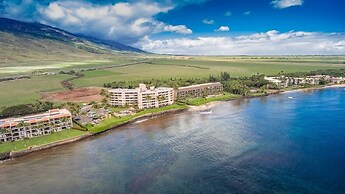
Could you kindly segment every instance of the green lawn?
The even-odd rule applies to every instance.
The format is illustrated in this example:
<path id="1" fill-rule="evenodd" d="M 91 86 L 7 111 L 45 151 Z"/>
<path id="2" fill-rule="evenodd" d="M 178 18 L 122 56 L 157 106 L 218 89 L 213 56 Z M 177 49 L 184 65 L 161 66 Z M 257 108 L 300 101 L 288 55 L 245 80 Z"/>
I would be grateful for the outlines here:
<path id="1" fill-rule="evenodd" d="M 188 105 L 198 106 L 204 104 L 215 101 L 224 101 L 234 99 L 240 98 L 242 96 L 233 94 L 227 93 L 225 91 L 224 95 L 220 96 L 204 98 L 197 98 L 189 99 L 185 101 Z"/>
<path id="2" fill-rule="evenodd" d="M 186 105 L 174 104 L 172 105 L 158 108 L 150 109 L 146 109 L 142 111 L 135 114 L 136 115 L 126 116 L 121 118 L 117 118 L 113 117 L 107 119 L 99 124 L 89 127 L 89 131 L 93 133 L 97 133 L 105 131 L 117 125 L 128 121 L 136 117 L 141 116 L 147 114 L 154 113 L 176 109 L 184 109 L 188 107 Z"/>
<path id="3" fill-rule="evenodd" d="M 68 129 L 63 131 L 54 133 L 47 135 L 33 138 L 29 139 L 12 142 L 8 142 L 2 143 L 0 145 L 0 153 L 12 151 L 18 151 L 22 150 L 27 149 L 30 147 L 42 145 L 62 140 L 70 138 L 79 136 L 88 133 L 81 131 L 72 129 Z"/>

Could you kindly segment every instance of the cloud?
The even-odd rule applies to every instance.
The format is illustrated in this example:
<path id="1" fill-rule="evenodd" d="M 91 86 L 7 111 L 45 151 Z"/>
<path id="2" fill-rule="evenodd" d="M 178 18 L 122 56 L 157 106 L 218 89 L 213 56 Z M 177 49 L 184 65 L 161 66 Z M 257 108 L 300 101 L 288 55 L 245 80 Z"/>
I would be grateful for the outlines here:
<path id="1" fill-rule="evenodd" d="M 229 11 L 225 13 L 225 16 L 229 17 L 230 16 L 233 14 Z"/>
<path id="2" fill-rule="evenodd" d="M 242 14 L 246 15 L 250 15 L 252 13 L 249 11 L 247 11 Z"/>
<path id="3" fill-rule="evenodd" d="M 137 46 L 144 50 L 151 52 L 165 54 L 178 54 L 201 55 L 345 55 L 345 33 L 319 33 L 315 32 L 293 31 L 282 33 L 274 30 L 262 33 L 256 33 L 242 36 L 232 37 L 208 37 L 186 38 L 179 38 L 159 40 L 151 40 L 146 36 Z"/>
<path id="4" fill-rule="evenodd" d="M 206 24 L 210 25 L 215 23 L 215 21 L 213 20 L 205 19 L 201 21 L 205 24 Z"/>
<path id="5" fill-rule="evenodd" d="M 193 31 L 184 25 L 173 25 L 167 24 L 156 19 L 156 15 L 168 12 L 181 4 L 194 3 L 201 3 L 206 0 L 193 0 L 167 1 L 163 0 L 159 2 L 147 1 L 133 1 L 113 3 L 109 0 L 99 1 L 93 1 L 75 0 L 71 1 L 63 0 L 43 0 L 39 1 L 33 0 L 25 0 L 21 1 L 17 0 L 3 0 L 3 7 L 0 11 L 1 15 L 15 19 L 36 21 L 66 30 L 73 33 L 82 34 L 99 38 L 115 40 L 125 44 L 133 44 L 147 35 L 151 35 L 157 33 L 166 32 L 184 34 L 191 34 Z M 31 15 L 25 15 L 27 13 Z"/>
<path id="6" fill-rule="evenodd" d="M 228 31 L 231 29 L 227 26 L 222 26 L 217 29 L 214 31 L 223 32 Z"/>
<path id="7" fill-rule="evenodd" d="M 165 26 L 164 29 L 165 32 L 173 32 L 181 34 L 192 34 L 192 30 L 187 28 L 185 25 L 177 25 L 179 26 L 167 25 L 169 26 Z"/>
<path id="8" fill-rule="evenodd" d="M 275 0 L 270 3 L 275 7 L 275 8 L 282 9 L 294 6 L 301 6 L 303 4 L 303 0 Z"/>

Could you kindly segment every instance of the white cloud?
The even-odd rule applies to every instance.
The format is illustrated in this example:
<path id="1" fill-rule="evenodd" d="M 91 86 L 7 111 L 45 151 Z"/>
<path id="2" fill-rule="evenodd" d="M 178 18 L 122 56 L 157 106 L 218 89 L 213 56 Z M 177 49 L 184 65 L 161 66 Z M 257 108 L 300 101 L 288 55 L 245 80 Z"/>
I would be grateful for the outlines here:
<path id="1" fill-rule="evenodd" d="M 164 28 L 165 33 L 166 32 L 173 32 L 181 34 L 192 34 L 192 30 L 187 28 L 185 25 L 178 25 L 176 26 L 170 25 L 166 26 Z"/>
<path id="2" fill-rule="evenodd" d="M 246 15 L 250 15 L 252 13 L 249 11 L 247 11 L 242 14 Z"/>
<path id="3" fill-rule="evenodd" d="M 47 6 L 41 5 L 37 5 L 37 14 L 40 22 L 67 30 L 73 32 L 101 38 L 115 40 L 127 44 L 133 44 L 142 38 L 153 33 L 168 32 L 183 34 L 191 34 L 193 31 L 184 25 L 170 25 L 157 20 L 155 16 L 161 13 L 165 13 L 174 8 L 173 6 L 146 1 L 135 2 L 131 3 L 127 2 L 126 3 L 122 2 L 113 4 L 95 4 L 83 1 L 69 1 L 60 0 L 49 3 Z"/>
<path id="4" fill-rule="evenodd" d="M 201 55 L 345 55 L 345 33 L 322 33 L 297 31 L 299 32 L 292 31 L 284 33 L 280 33 L 277 31 L 273 30 L 263 33 L 258 33 L 234 37 L 209 37 L 187 38 L 179 38 L 160 40 L 151 40 L 147 37 L 143 39 L 137 46 L 144 50 L 151 52 L 165 54 L 178 54 Z"/>
<path id="5" fill-rule="evenodd" d="M 215 21 L 213 20 L 205 19 L 201 21 L 205 24 L 206 24 L 210 25 L 215 23 Z"/>
<path id="6" fill-rule="evenodd" d="M 228 31 L 231 29 L 227 26 L 222 26 L 217 29 L 214 31 L 223 32 Z"/>
<path id="7" fill-rule="evenodd" d="M 232 15 L 233 14 L 229 11 L 225 13 L 225 16 L 229 16 L 228 17 Z"/>
<path id="8" fill-rule="evenodd" d="M 282 9 L 294 6 L 301 6 L 303 4 L 303 0 L 275 0 L 271 2 L 275 8 Z"/>

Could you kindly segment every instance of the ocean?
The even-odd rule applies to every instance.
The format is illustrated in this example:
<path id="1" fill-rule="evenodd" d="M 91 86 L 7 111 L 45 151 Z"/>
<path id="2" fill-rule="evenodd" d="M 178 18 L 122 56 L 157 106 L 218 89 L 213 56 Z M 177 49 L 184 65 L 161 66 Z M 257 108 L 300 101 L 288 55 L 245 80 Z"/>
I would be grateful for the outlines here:
<path id="1" fill-rule="evenodd" d="M 169 193 L 345 193 L 345 88 L 328 88 L 328 89 L 294 92 L 290 92 L 272 96 L 223 102 L 211 108 L 212 114 L 201 114 L 197 112 L 185 112 L 167 115 L 124 126 L 82 141 L 42 151 L 0 163 L 0 193 Z"/>

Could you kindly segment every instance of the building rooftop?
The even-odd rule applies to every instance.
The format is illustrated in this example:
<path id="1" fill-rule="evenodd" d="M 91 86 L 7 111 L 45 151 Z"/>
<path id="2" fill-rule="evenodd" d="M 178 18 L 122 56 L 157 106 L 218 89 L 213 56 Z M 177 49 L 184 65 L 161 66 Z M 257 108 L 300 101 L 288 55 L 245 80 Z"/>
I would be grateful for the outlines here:
<path id="1" fill-rule="evenodd" d="M 140 84 L 140 87 L 138 88 L 132 89 L 128 89 L 118 88 L 109 90 L 109 92 L 143 92 L 143 93 L 147 92 L 162 91 L 170 90 L 173 88 L 165 87 L 160 87 L 156 88 L 152 86 L 153 87 L 148 88 L 147 89 L 145 84 Z"/>
<path id="2" fill-rule="evenodd" d="M 196 89 L 201 88 L 214 86 L 218 86 L 223 85 L 219 82 L 215 82 L 213 83 L 208 83 L 193 85 L 188 86 L 184 87 L 179 87 L 178 90 L 181 91 L 191 89 Z"/>
<path id="3" fill-rule="evenodd" d="M 66 109 L 53 109 L 43 113 L 31 115 L 15 118 L 11 118 L 1 119 L 0 122 L 0 127 L 2 127 L 15 126 L 21 122 L 29 123 L 33 123 L 43 121 L 47 121 L 50 119 L 55 118 L 59 118 L 64 117 L 71 116 L 71 113 Z"/>

